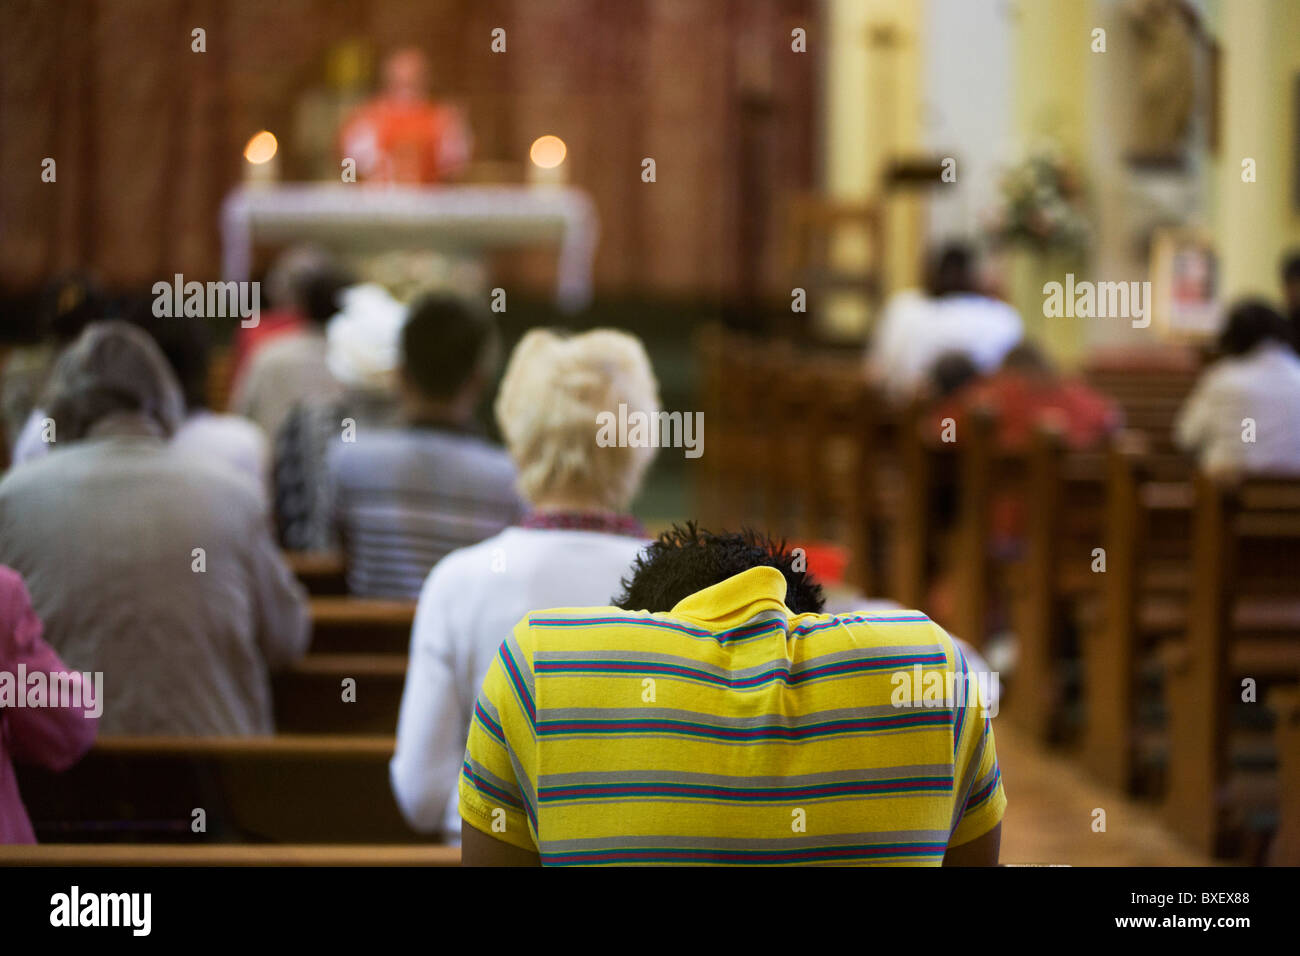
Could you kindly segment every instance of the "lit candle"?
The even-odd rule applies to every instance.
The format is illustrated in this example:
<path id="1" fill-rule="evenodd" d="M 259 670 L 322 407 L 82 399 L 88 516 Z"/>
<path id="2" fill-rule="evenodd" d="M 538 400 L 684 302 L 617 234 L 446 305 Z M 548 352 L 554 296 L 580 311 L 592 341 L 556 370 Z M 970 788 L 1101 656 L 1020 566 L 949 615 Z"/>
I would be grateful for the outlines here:
<path id="1" fill-rule="evenodd" d="M 532 143 L 529 155 L 531 160 L 527 175 L 528 183 L 535 185 L 564 185 L 567 181 L 567 173 L 564 165 L 567 154 L 567 145 L 557 136 L 547 134 L 538 138 Z"/>
<path id="2" fill-rule="evenodd" d="M 274 184 L 278 179 L 278 143 L 275 136 L 271 132 L 263 130 L 252 137 L 245 146 L 244 153 L 245 164 L 244 179 L 248 185 L 265 185 Z"/>

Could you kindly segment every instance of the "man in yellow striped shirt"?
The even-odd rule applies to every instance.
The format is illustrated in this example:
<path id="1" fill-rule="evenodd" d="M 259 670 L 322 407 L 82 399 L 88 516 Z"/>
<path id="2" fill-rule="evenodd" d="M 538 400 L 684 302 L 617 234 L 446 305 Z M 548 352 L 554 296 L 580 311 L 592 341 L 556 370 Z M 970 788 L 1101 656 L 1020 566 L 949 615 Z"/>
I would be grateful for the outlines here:
<path id="1" fill-rule="evenodd" d="M 990 721 L 975 689 L 987 686 L 949 636 L 922 614 L 910 611 L 823 615 L 820 589 L 782 548 L 751 534 L 713 535 L 689 525 L 666 533 L 643 552 L 614 607 L 534 611 L 518 623 L 489 670 L 474 709 L 460 784 L 464 862 L 563 865 L 639 864 L 844 865 L 995 864 L 1005 803 Z"/>

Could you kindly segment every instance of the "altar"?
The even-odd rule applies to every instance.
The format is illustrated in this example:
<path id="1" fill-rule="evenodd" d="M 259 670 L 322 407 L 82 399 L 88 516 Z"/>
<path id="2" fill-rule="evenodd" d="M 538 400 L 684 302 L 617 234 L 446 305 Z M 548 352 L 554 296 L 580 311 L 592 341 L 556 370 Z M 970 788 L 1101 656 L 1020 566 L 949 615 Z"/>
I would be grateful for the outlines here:
<path id="1" fill-rule="evenodd" d="M 255 184 L 238 187 L 224 199 L 221 215 L 223 278 L 241 282 L 250 279 L 255 244 L 316 241 L 334 248 L 424 248 L 454 254 L 472 254 L 492 249 L 550 244 L 558 248 L 555 295 L 558 306 L 569 313 L 583 309 L 591 300 L 593 263 L 600 229 L 594 205 L 586 192 L 575 187 L 516 185 L 416 186 L 306 183 L 302 184 Z"/>

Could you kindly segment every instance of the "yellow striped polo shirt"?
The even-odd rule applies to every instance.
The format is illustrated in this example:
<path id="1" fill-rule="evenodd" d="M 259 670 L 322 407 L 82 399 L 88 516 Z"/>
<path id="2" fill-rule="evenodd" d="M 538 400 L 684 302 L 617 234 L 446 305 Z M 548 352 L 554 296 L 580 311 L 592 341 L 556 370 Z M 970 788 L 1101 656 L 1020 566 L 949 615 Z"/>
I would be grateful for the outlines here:
<path id="1" fill-rule="evenodd" d="M 620 864 L 940 864 L 948 845 L 969 842 L 994 828 L 1006 807 L 990 722 L 975 696 L 912 693 L 916 676 L 929 688 L 970 675 L 964 655 L 944 631 L 919 612 L 794 615 L 785 607 L 786 581 L 777 569 L 757 566 L 690 596 L 667 613 L 630 612 L 615 608 L 554 609 L 527 614 L 504 642 L 476 700 L 459 787 L 462 818 L 482 832 L 539 855 L 545 865 Z"/>

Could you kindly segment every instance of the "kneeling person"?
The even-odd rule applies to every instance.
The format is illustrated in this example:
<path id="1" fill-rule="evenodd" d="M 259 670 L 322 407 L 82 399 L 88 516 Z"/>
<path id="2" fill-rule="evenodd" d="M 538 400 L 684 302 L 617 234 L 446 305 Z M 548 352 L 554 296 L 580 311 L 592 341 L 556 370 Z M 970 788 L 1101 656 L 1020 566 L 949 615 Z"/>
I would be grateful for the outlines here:
<path id="1" fill-rule="evenodd" d="M 665 533 L 640 556 L 615 607 L 535 611 L 524 617 L 501 647 L 484 680 L 473 715 L 459 790 L 465 864 L 746 864 L 915 865 L 996 864 L 1005 801 L 989 718 L 977 701 L 958 697 L 936 706 L 896 706 L 897 675 L 920 668 L 961 686 L 971 677 L 965 657 L 947 634 L 918 611 L 823 615 L 821 590 L 784 549 L 752 534 L 712 535 L 691 525 Z"/>

